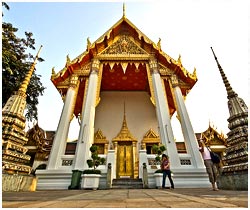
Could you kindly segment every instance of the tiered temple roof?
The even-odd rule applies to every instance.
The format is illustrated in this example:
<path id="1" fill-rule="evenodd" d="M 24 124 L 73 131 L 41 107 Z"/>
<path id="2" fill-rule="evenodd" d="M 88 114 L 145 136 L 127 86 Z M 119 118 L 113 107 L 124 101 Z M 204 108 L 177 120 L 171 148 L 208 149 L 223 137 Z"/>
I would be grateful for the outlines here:
<path id="1" fill-rule="evenodd" d="M 196 72 L 195 68 L 193 73 L 189 73 L 183 66 L 180 57 L 176 60 L 172 58 L 161 50 L 160 41 L 157 45 L 144 34 L 131 22 L 124 16 L 117 22 L 99 38 L 93 44 L 87 39 L 87 50 L 72 60 L 67 56 L 65 67 L 57 73 L 55 71 L 53 67 L 52 71 L 51 80 L 63 98 L 65 96 L 69 85 L 69 77 L 73 74 L 80 76 L 80 82 L 79 89 L 74 110 L 74 115 L 77 116 L 81 113 L 83 97 L 84 97 L 86 89 L 87 79 L 90 73 L 90 63 L 93 58 L 97 58 L 103 62 L 102 80 L 100 88 L 101 91 L 115 90 L 116 91 L 130 90 L 139 91 L 146 91 L 150 94 L 152 103 L 154 103 L 150 79 L 150 75 L 147 71 L 145 61 L 152 57 L 156 58 L 158 63 L 160 73 L 162 77 L 168 77 L 173 74 L 177 75 L 183 96 L 187 95 L 197 81 Z M 172 115 L 176 110 L 173 97 L 171 93 L 171 86 L 166 79 L 165 82 L 165 88 L 167 93 L 170 115 Z M 113 82 L 112 78 L 116 78 Z M 128 79 L 125 81 L 125 76 Z"/>

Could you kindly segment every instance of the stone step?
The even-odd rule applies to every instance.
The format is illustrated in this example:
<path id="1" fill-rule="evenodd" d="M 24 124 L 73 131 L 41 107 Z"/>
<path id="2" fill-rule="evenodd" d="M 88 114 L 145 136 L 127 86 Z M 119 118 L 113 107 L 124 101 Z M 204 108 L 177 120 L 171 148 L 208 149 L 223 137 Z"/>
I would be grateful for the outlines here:
<path id="1" fill-rule="evenodd" d="M 113 179 L 112 184 L 112 188 L 115 189 L 141 189 L 143 188 L 143 184 L 142 179 L 137 179 L 125 178 L 121 178 L 119 179 Z"/>

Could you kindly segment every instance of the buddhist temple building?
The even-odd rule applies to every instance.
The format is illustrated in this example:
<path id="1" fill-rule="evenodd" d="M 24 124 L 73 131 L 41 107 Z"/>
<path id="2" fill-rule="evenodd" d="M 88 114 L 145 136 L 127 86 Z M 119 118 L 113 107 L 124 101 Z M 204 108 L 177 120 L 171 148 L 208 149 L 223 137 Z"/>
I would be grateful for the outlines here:
<path id="1" fill-rule="evenodd" d="M 222 158 L 224 155 L 225 150 L 227 146 L 226 135 L 225 136 L 222 132 L 220 133 L 218 132 L 216 128 L 209 123 L 209 124 L 208 128 L 204 131 L 200 133 L 195 133 L 197 141 L 199 141 L 202 137 L 204 140 L 205 145 L 211 149 L 212 151 L 216 153 Z M 187 153 L 184 142 L 176 142 L 178 153 Z M 223 165 L 223 162 L 220 163 Z"/>
<path id="2" fill-rule="evenodd" d="M 225 151 L 227 147 L 227 140 L 226 142 L 227 137 L 221 132 L 220 134 L 209 122 L 209 127 L 204 132 L 200 133 L 196 133 L 196 136 L 198 140 L 202 138 L 205 140 L 203 140 L 206 146 L 210 148 L 213 152 L 219 155 L 222 160 L 224 156 L 225 155 Z M 223 161 L 221 161 L 219 165 L 221 169 L 221 167 L 225 164 Z"/>
<path id="3" fill-rule="evenodd" d="M 52 71 L 51 80 L 64 102 L 63 107 L 51 150 L 46 170 L 36 170 L 36 175 L 38 179 L 37 189 L 67 189 L 71 183 L 72 171 L 81 171 L 88 169 L 87 160 L 90 156 L 89 148 L 94 144 L 98 144 L 101 154 L 106 160 L 106 164 L 99 166 L 101 172 L 100 188 L 105 188 L 106 184 L 108 164 L 112 167 L 111 180 L 126 178 L 137 179 L 143 177 L 143 164 L 146 164 L 148 176 L 148 184 L 151 189 L 155 187 L 154 175 L 155 169 L 151 164 L 155 154 L 150 154 L 151 148 L 154 144 L 162 144 L 167 148 L 165 152 L 171 160 L 171 170 L 173 171 L 176 187 L 206 187 L 210 186 L 202 158 L 199 152 L 197 140 L 186 108 L 184 99 L 191 90 L 197 81 L 196 70 L 191 73 L 182 65 L 181 56 L 176 60 L 161 50 L 160 41 L 157 45 L 138 29 L 126 16 L 124 11 L 122 17 L 98 39 L 92 43 L 87 39 L 87 50 L 71 61 L 68 55 L 63 69 L 56 73 L 54 67 Z M 171 123 L 171 118 L 176 111 L 178 114 L 183 133 L 186 151 L 185 155 L 178 152 Z M 74 154 L 65 154 L 70 123 L 75 116 L 81 124 Z"/>
<path id="4" fill-rule="evenodd" d="M 28 153 L 31 157 L 32 173 L 34 173 L 37 168 L 46 168 L 47 163 L 50 153 L 54 138 L 55 134 L 55 131 L 46 131 L 39 127 L 37 122 L 33 127 L 33 128 L 28 130 L 27 134 L 28 140 L 26 147 L 28 150 L 27 154 Z"/>

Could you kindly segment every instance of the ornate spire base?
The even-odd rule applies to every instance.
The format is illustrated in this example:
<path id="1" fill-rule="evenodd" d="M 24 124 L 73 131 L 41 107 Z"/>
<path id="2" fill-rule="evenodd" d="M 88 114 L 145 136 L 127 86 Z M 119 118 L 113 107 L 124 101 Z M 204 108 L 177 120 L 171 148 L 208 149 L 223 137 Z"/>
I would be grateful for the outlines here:
<path id="1" fill-rule="evenodd" d="M 23 91 L 18 91 L 11 96 L 8 100 L 6 104 L 3 109 L 2 118 L 2 165 L 3 173 L 14 174 L 30 174 L 31 171 L 31 167 L 27 165 L 29 162 L 31 157 L 25 153 L 29 150 L 23 146 L 27 143 L 28 139 L 24 130 L 25 128 L 25 123 L 26 119 L 23 115 L 26 104 L 26 95 Z"/>
<path id="2" fill-rule="evenodd" d="M 228 126 L 230 130 L 227 135 L 228 136 L 227 140 L 228 146 L 225 151 L 225 155 L 222 160 L 224 161 L 225 165 L 222 169 L 222 173 L 219 179 L 220 185 L 222 189 L 237 190 L 248 190 L 248 110 L 243 100 L 236 96 L 231 98 L 230 98 L 228 103 L 229 105 L 230 116 L 228 119 L 229 124 Z"/>

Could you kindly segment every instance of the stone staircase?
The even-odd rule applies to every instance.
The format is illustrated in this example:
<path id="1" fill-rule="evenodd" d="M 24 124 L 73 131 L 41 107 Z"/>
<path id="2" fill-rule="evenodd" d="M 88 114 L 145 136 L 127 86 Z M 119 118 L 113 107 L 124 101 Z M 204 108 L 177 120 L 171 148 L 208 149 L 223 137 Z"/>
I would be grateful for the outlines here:
<path id="1" fill-rule="evenodd" d="M 143 188 L 143 184 L 142 179 L 123 178 L 119 178 L 121 179 L 113 179 L 112 184 L 112 189 L 141 189 Z"/>

